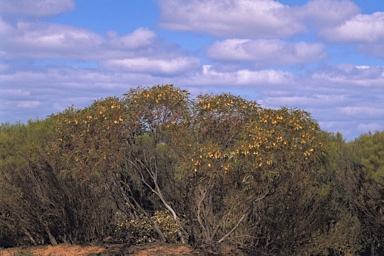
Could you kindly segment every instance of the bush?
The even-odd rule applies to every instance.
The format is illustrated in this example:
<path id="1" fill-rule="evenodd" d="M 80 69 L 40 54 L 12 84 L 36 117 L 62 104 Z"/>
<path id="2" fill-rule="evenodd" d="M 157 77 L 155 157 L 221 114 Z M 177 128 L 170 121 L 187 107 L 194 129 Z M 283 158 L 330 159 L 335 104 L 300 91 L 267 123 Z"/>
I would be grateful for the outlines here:
<path id="1" fill-rule="evenodd" d="M 152 242 L 158 240 L 158 235 L 153 226 L 152 221 L 156 222 L 160 229 L 167 238 L 169 242 L 177 242 L 178 238 L 178 233 L 179 225 L 175 221 L 170 213 L 166 211 L 155 211 L 154 215 L 152 216 L 150 221 L 146 216 L 141 216 L 135 220 L 129 218 L 120 212 L 116 212 L 116 226 L 114 232 L 115 239 L 121 242 L 125 242 L 131 244 L 140 244 Z"/>

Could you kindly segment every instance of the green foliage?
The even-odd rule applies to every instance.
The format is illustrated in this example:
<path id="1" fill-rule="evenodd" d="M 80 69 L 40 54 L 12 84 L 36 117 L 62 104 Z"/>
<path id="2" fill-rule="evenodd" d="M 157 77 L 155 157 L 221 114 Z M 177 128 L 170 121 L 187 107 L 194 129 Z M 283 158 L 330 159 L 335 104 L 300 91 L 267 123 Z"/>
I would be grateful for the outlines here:
<path id="1" fill-rule="evenodd" d="M 363 251 L 367 253 L 380 254 L 384 254 L 384 247 L 382 243 L 384 236 L 384 185 L 383 180 L 384 156 L 384 132 L 376 132 L 373 134 L 364 134 L 354 141 L 350 143 L 349 148 L 353 164 L 358 176 L 354 180 L 359 192 L 355 193 L 353 201 L 359 211 L 356 214 L 362 224 L 362 237 Z"/>
<path id="2" fill-rule="evenodd" d="M 368 178 L 372 179 L 380 185 L 384 190 L 384 132 L 376 132 L 373 134 L 369 133 L 361 136 L 352 144 L 356 144 L 356 153 L 358 158 L 357 161 Z"/>
<path id="3" fill-rule="evenodd" d="M 1 197 L 0 204 L 1 205 L 0 220 L 11 230 L 17 230 L 17 233 L 24 233 L 31 238 L 31 242 L 36 243 L 36 240 L 32 238 L 31 233 L 41 233 L 47 223 L 50 222 L 49 217 L 40 216 L 41 212 L 46 212 L 45 216 L 52 214 L 52 208 L 48 209 L 49 205 L 57 194 L 52 190 L 53 194 L 49 194 L 46 185 L 50 186 L 48 181 L 54 184 L 54 180 L 51 180 L 51 171 L 45 151 L 48 143 L 54 136 L 52 130 L 51 119 L 46 120 L 30 122 L 26 125 L 21 124 L 11 125 L 2 125 L 0 133 L 2 139 L 0 143 L 0 183 L 2 183 L 0 190 Z M 36 223 L 35 231 L 29 226 Z"/>
<path id="4" fill-rule="evenodd" d="M 108 229 L 107 220 L 103 219 L 106 208 L 110 207 L 102 191 L 91 190 L 86 186 L 81 185 L 78 181 L 71 178 L 62 177 L 60 170 L 61 165 L 58 156 L 52 154 L 52 146 L 58 138 L 52 117 L 42 121 L 30 121 L 27 126 L 23 124 L 9 125 L 2 125 L 0 133 L 1 140 L 0 144 L 0 223 L 6 226 L 10 233 L 7 237 L 17 236 L 14 241 L 0 241 L 0 245 L 5 244 L 13 245 L 21 243 L 25 245 L 26 237 L 31 244 L 39 244 L 50 243 L 54 245 L 60 242 L 90 241 Z M 104 221 L 103 226 L 99 225 Z"/>

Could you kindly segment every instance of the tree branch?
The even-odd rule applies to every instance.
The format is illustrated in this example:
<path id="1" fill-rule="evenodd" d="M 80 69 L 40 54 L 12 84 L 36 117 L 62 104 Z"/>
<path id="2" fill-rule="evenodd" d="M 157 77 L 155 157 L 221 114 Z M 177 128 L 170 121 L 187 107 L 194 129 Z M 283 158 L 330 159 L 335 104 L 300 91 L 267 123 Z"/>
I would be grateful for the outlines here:
<path id="1" fill-rule="evenodd" d="M 233 228 L 218 241 L 218 243 L 219 243 L 223 242 L 226 238 L 234 232 L 243 220 L 247 214 L 248 212 L 255 203 L 262 200 L 263 199 L 270 193 L 268 192 L 261 197 L 252 202 L 252 203 L 245 211 L 239 220 Z"/>

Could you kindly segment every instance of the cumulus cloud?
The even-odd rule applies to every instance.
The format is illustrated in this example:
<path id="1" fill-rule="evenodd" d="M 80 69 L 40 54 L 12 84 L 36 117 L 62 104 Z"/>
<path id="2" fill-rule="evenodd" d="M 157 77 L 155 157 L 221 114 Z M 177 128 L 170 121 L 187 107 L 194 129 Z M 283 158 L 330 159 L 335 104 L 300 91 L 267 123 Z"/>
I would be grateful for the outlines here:
<path id="1" fill-rule="evenodd" d="M 308 24 L 318 28 L 325 28 L 337 26 L 352 18 L 358 14 L 360 9 L 355 3 L 349 0 L 312 0 L 301 6 L 296 6 L 292 7 L 273 0 L 228 0 L 224 1 L 212 0 L 193 0 L 189 1 L 181 0 L 164 0 L 159 2 L 161 13 L 161 18 L 160 25 L 165 28 L 173 30 L 186 31 L 193 31 L 205 33 L 220 37 L 245 38 L 281 38 L 290 37 L 308 31 Z"/>
<path id="2" fill-rule="evenodd" d="M 47 23 L 19 22 L 13 26 L 4 21 L 0 20 L 0 37 L 4 39 L 2 43 L 3 57 L 10 58 L 20 58 L 18 57 L 44 59 L 51 58 L 74 59 L 87 59 L 98 60 L 118 57 L 130 57 L 135 56 L 160 54 L 167 55 L 163 52 L 170 52 L 168 43 L 159 38 L 154 31 L 144 28 L 139 28 L 128 34 L 120 36 L 116 33 L 110 32 L 107 36 L 103 36 L 88 30 L 66 25 Z M 174 45 L 172 55 L 182 54 L 179 47 Z"/>
<path id="3" fill-rule="evenodd" d="M 244 69 L 233 71 L 224 71 L 217 69 L 211 65 L 203 65 L 201 72 L 197 72 L 191 75 L 184 79 L 180 79 L 181 83 L 187 85 L 185 86 L 198 85 L 204 86 L 211 85 L 218 85 L 226 87 L 231 86 L 235 88 L 241 85 L 246 87 L 261 86 L 258 88 L 267 88 L 273 86 L 274 90 L 275 89 L 280 86 L 285 87 L 292 84 L 293 79 L 293 75 L 291 73 L 283 71 L 270 69 L 258 70 L 250 70 Z"/>
<path id="4" fill-rule="evenodd" d="M 121 69 L 131 72 L 138 72 L 143 73 L 143 72 L 159 74 L 177 74 L 177 73 L 190 71 L 198 67 L 200 63 L 198 59 L 193 57 L 185 58 L 187 57 L 179 57 L 181 58 L 165 59 L 142 58 L 126 59 L 106 60 L 103 65 L 110 68 L 114 68 Z"/>
<path id="5" fill-rule="evenodd" d="M 0 14 L 20 16 L 41 17 L 55 15 L 62 12 L 74 9 L 74 0 L 2 0 L 0 3 Z"/>
<path id="6" fill-rule="evenodd" d="M 333 109 L 336 106 L 340 106 L 351 103 L 348 95 L 340 95 L 336 94 L 332 95 L 326 94 L 320 94 L 314 90 L 309 88 L 300 96 L 295 95 L 287 90 L 284 96 L 274 96 L 269 93 L 266 93 L 266 97 L 262 100 L 263 105 L 274 107 L 289 106 L 292 108 L 307 108 L 307 106 L 311 106 L 312 109 L 321 108 L 326 108 L 332 106 Z"/>
<path id="7" fill-rule="evenodd" d="M 291 13 L 301 20 L 308 21 L 312 24 L 318 28 L 330 27 L 334 26 L 339 25 L 352 18 L 360 12 L 360 8 L 353 2 L 349 0 L 313 0 L 308 2 L 302 6 L 292 8 Z"/>
<path id="8" fill-rule="evenodd" d="M 304 63 L 320 60 L 325 58 L 324 45 L 319 43 L 308 43 L 304 42 L 292 43 L 285 42 L 281 40 L 267 40 L 229 39 L 223 41 L 214 43 L 208 50 L 207 53 L 208 57 L 217 60 L 233 62 L 247 62 L 257 64 L 258 66 L 275 65 L 303 64 Z"/>
<path id="9" fill-rule="evenodd" d="M 258 84 L 262 83 L 266 84 L 283 85 L 289 85 L 292 79 L 292 73 L 276 70 L 260 70 L 256 71 L 246 70 L 241 70 L 236 72 L 239 85 L 240 84 Z"/>
<path id="10" fill-rule="evenodd" d="M 158 1 L 161 11 L 161 19 L 160 24 L 163 28 L 182 31 L 194 31 L 206 33 L 216 36 L 222 37 L 249 38 L 266 38 L 289 37 L 305 30 L 305 25 L 294 19 L 290 12 L 288 7 L 276 1 L 270 0 L 228 0 L 224 1 L 210 0 L 193 0 L 189 1 L 181 0 L 165 0 Z"/>
<path id="11" fill-rule="evenodd" d="M 9 66 L 0 62 L 0 72 L 4 72 L 7 71 L 8 67 Z M 1 55 L 1 50 L 0 52 L 0 57 Z"/>
<path id="12" fill-rule="evenodd" d="M 364 118 L 383 116 L 384 116 L 383 112 L 384 108 L 378 108 L 375 106 L 345 106 L 340 109 L 341 113 L 342 113 L 350 117 L 364 116 Z"/>
<path id="13" fill-rule="evenodd" d="M 384 42 L 384 12 L 377 12 L 372 14 L 359 14 L 355 16 L 347 21 L 335 27 L 331 27 L 326 29 L 320 32 L 320 35 L 327 40 L 331 42 L 346 43 L 367 43 Z"/>
<path id="14" fill-rule="evenodd" d="M 16 107 L 25 108 L 35 108 L 41 105 L 41 102 L 37 101 L 21 101 L 16 104 Z"/>
<path id="15" fill-rule="evenodd" d="M 357 46 L 358 51 L 364 54 L 371 56 L 379 57 L 380 58 L 384 58 L 384 44 L 379 42 L 377 43 L 359 44 Z"/>
<path id="16" fill-rule="evenodd" d="M 332 66 L 330 68 L 322 70 L 317 70 L 311 75 L 311 79 L 315 81 L 321 81 L 325 87 L 329 83 L 330 84 L 349 85 L 345 89 L 352 90 L 351 86 L 355 86 L 369 88 L 372 90 L 376 87 L 379 91 L 384 83 L 384 66 L 359 66 L 347 64 L 342 65 Z"/>
<path id="17" fill-rule="evenodd" d="M 106 67 L 122 69 L 134 72 L 153 72 L 157 74 L 172 74 L 196 68 L 199 64 L 199 59 L 190 56 L 187 52 L 180 49 L 177 45 L 168 43 L 161 39 L 154 31 L 144 28 L 139 28 L 129 34 L 119 36 L 116 32 L 111 32 L 105 37 L 88 30 L 65 25 L 46 23 L 35 23 L 22 21 L 13 26 L 0 19 L 0 37 L 4 39 L 2 46 L 2 56 L 6 59 L 20 58 L 47 59 L 81 60 L 96 61 Z"/>
<path id="18" fill-rule="evenodd" d="M 3 56 L 6 58 L 25 57 L 30 58 L 55 58 L 59 57 L 67 59 L 77 57 L 83 58 L 87 54 L 91 53 L 98 48 L 103 40 L 100 36 L 92 32 L 83 29 L 57 24 L 33 23 L 20 21 L 14 27 L 3 21 L 0 25 L 0 36 L 3 40 L 2 49 L 4 51 Z"/>
<path id="19" fill-rule="evenodd" d="M 19 89 L 0 89 L 1 98 L 5 97 L 8 98 L 19 98 L 23 97 L 30 96 L 30 91 Z"/>
<path id="20" fill-rule="evenodd" d="M 139 48 L 143 48 L 151 46 L 153 43 L 157 38 L 157 37 L 156 33 L 151 30 L 144 28 L 138 28 L 130 34 L 128 35 L 120 36 L 119 37 L 117 33 L 112 31 L 108 33 L 109 38 L 108 39 L 107 45 L 116 49 L 132 50 L 136 50 Z"/>

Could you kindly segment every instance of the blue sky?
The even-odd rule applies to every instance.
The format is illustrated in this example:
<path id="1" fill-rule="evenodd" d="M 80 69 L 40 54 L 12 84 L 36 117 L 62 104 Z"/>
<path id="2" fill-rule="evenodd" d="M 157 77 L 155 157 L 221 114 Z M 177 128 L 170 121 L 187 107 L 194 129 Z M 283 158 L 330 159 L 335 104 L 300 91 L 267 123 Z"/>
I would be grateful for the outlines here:
<path id="1" fill-rule="evenodd" d="M 194 96 L 203 93 L 231 93 L 259 103 L 264 107 L 273 108 L 286 107 L 307 110 L 324 130 L 342 133 L 347 140 L 351 140 L 368 131 L 384 130 L 384 0 L 279 0 L 112 0 L 0 0 L 0 122 L 24 122 L 30 119 L 44 118 L 53 113 L 59 112 L 72 105 L 85 108 L 95 100 L 111 96 L 121 96 L 132 87 L 171 83 L 189 91 Z"/>

